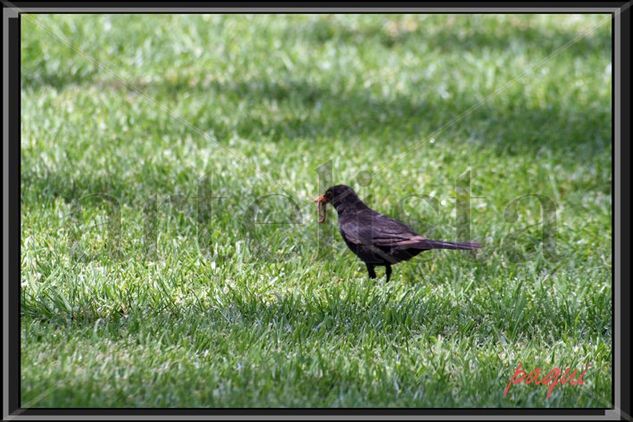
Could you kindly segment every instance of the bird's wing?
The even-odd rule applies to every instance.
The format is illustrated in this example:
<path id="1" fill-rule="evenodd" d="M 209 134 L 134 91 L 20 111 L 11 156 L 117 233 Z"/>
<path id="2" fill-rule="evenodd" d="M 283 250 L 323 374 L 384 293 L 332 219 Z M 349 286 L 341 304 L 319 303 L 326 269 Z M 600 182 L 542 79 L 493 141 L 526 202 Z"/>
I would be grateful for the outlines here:
<path id="1" fill-rule="evenodd" d="M 349 242 L 360 245 L 371 245 L 379 247 L 404 247 L 417 245 L 425 241 L 425 238 L 419 235 L 406 225 L 376 212 L 363 213 L 341 222 L 341 231 Z"/>

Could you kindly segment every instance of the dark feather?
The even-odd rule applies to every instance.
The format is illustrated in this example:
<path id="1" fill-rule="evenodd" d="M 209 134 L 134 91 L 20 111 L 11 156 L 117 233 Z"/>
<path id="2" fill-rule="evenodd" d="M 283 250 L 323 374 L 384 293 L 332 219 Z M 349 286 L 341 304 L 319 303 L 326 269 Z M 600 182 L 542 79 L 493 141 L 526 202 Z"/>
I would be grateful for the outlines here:
<path id="1" fill-rule="evenodd" d="M 339 227 L 341 234 L 347 245 L 358 257 L 366 263 L 370 276 L 374 276 L 373 267 L 377 265 L 383 265 L 387 267 L 387 276 L 391 273 L 390 265 L 410 259 L 423 251 L 434 249 L 446 249 L 469 250 L 480 248 L 480 244 L 475 242 L 456 242 L 432 240 L 425 238 L 403 223 L 383 215 L 371 209 L 361 201 L 352 189 L 342 184 L 328 189 L 324 196 L 336 209 L 339 217 Z"/>

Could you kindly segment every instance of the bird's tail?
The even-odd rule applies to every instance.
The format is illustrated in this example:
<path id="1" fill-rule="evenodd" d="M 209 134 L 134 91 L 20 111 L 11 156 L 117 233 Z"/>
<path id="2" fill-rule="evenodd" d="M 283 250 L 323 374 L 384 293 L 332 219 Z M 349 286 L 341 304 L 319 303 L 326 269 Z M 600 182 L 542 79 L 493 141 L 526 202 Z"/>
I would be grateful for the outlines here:
<path id="1" fill-rule="evenodd" d="M 477 249 L 481 247 L 480 243 L 474 242 L 454 242 L 444 241 L 428 240 L 424 240 L 424 246 L 430 249 L 449 249 L 468 250 L 472 250 Z"/>

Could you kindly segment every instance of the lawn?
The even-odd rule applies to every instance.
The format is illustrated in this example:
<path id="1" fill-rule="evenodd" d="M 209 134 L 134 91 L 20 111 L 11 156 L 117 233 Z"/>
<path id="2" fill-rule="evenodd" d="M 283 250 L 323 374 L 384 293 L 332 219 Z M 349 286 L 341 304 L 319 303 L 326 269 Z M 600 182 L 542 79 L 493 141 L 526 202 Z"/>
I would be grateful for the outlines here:
<path id="1" fill-rule="evenodd" d="M 612 390 L 611 109 L 611 23 L 608 15 L 252 15 L 23 15 L 22 19 L 21 260 L 22 407 L 610 407 Z M 432 239 L 482 241 L 479 252 L 433 251 L 394 267 L 393 280 L 368 280 L 364 265 L 343 245 L 332 208 L 325 225 L 318 225 L 314 197 L 336 182 L 351 185 L 371 207 L 402 220 Z M 588 368 L 584 385 L 556 387 L 549 399 L 544 386 L 516 384 L 505 398 L 502 393 L 519 362 L 527 369 Z"/>

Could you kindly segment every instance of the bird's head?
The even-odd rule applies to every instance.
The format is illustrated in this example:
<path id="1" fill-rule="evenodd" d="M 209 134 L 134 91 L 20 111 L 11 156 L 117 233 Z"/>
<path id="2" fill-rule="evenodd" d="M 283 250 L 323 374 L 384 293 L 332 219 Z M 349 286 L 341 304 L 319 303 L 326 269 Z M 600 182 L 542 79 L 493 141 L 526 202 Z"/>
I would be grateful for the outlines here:
<path id="1" fill-rule="evenodd" d="M 344 185 L 336 185 L 327 189 L 325 193 L 317 197 L 314 202 L 318 203 L 319 215 L 319 223 L 325 222 L 325 206 L 329 203 L 333 205 L 337 210 L 340 213 L 345 204 L 362 203 L 351 187 Z"/>

